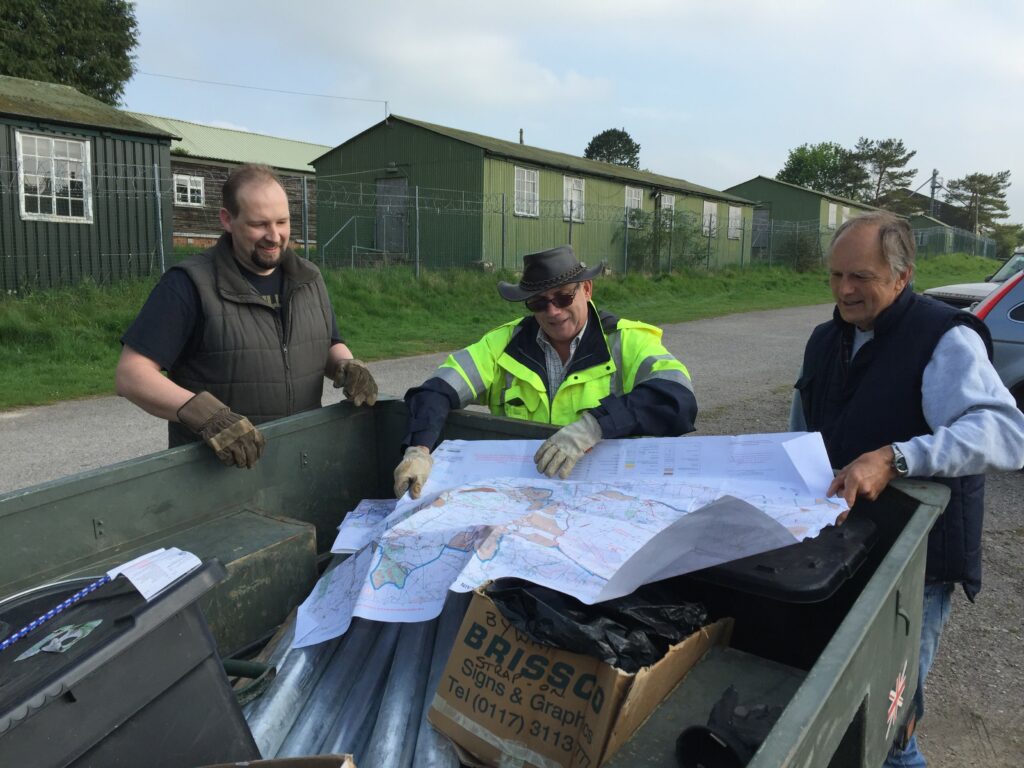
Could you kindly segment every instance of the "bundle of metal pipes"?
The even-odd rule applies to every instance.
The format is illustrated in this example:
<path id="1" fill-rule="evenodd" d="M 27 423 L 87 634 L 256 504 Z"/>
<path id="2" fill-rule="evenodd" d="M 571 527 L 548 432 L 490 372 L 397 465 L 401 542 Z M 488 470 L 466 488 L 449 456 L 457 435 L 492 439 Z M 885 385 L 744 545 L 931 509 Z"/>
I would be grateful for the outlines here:
<path id="1" fill-rule="evenodd" d="M 268 661 L 278 669 L 277 676 L 262 696 L 244 709 L 246 719 L 264 758 L 353 753 L 357 763 L 383 768 L 458 768 L 459 760 L 451 743 L 432 728 L 425 718 L 472 595 L 449 593 L 441 616 L 431 621 L 404 624 L 376 622 L 356 618 L 344 637 L 306 648 L 289 649 L 291 634 L 285 635 Z"/>

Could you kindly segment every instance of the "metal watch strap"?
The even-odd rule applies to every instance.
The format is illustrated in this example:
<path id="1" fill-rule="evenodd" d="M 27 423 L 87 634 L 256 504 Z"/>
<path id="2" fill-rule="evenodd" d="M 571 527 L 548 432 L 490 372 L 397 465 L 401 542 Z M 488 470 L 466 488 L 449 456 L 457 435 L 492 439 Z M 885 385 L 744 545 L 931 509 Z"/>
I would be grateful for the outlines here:
<path id="1" fill-rule="evenodd" d="M 891 465 L 893 469 L 899 477 L 905 477 L 909 475 L 909 470 L 905 456 L 894 442 L 891 446 L 893 453 L 893 457 Z"/>

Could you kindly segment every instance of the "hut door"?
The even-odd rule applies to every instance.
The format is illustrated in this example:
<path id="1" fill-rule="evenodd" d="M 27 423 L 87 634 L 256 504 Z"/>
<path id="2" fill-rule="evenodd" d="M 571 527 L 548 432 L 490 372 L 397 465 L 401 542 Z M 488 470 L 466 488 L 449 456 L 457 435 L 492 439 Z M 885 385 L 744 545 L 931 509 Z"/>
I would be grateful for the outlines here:
<path id="1" fill-rule="evenodd" d="M 376 186 L 376 214 L 375 247 L 386 254 L 403 254 L 407 253 L 406 242 L 406 213 L 408 197 L 408 180 L 404 178 L 377 179 Z"/>

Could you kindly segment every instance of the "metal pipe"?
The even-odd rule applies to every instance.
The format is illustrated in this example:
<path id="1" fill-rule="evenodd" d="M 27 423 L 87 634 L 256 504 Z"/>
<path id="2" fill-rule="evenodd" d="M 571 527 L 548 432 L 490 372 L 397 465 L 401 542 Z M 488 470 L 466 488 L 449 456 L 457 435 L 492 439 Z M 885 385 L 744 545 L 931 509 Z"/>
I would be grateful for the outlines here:
<path id="1" fill-rule="evenodd" d="M 357 676 L 352 685 L 352 694 L 348 698 L 347 706 L 340 709 L 329 729 L 322 748 L 322 753 L 357 753 L 356 747 L 367 744 L 376 720 L 378 706 L 383 693 L 399 633 L 400 625 L 396 623 L 382 623 L 380 633 L 369 655 L 365 657 Z"/>
<path id="2" fill-rule="evenodd" d="M 382 768 L 408 768 L 412 761 L 427 679 L 431 666 L 425 662 L 431 655 L 437 620 L 402 624 L 394 657 L 388 676 L 385 691 L 366 752 L 360 758 L 365 764 Z"/>
<path id="3" fill-rule="evenodd" d="M 460 627 L 473 594 L 449 592 L 443 609 L 437 621 L 429 674 L 416 740 L 414 757 L 411 764 L 417 768 L 458 768 L 460 763 L 454 747 L 448 738 L 437 732 L 427 720 L 427 715 L 439 684 Z"/>
<path id="4" fill-rule="evenodd" d="M 279 666 L 277 675 L 264 694 L 254 702 L 247 717 L 249 727 L 262 755 L 267 759 L 275 756 L 314 687 L 340 643 L 338 639 L 303 648 L 290 649 Z"/>
<path id="5" fill-rule="evenodd" d="M 289 757 L 319 754 L 336 713 L 345 707 L 358 674 L 380 633 L 382 624 L 356 617 L 318 682 L 277 753 L 274 757 Z"/>
<path id="6" fill-rule="evenodd" d="M 294 616 L 292 617 L 266 662 L 269 665 L 279 670 L 289 650 L 294 639 L 296 622 Z"/>

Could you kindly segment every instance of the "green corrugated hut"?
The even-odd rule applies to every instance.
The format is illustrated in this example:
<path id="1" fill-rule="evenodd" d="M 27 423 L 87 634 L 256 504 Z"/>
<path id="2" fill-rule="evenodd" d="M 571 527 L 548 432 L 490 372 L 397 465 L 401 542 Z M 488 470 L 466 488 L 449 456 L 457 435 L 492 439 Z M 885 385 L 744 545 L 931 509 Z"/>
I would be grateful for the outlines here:
<path id="1" fill-rule="evenodd" d="M 75 283 L 87 277 L 99 282 L 146 275 L 160 269 L 162 257 L 170 251 L 171 235 L 170 176 L 170 143 L 173 136 L 66 86 L 0 75 L 0 290 L 15 291 Z"/>
<path id="2" fill-rule="evenodd" d="M 614 271 L 661 271 L 686 264 L 720 265 L 749 262 L 752 203 L 741 197 L 679 179 L 392 115 L 312 161 L 317 173 L 319 251 L 327 263 L 341 265 L 412 263 L 435 268 L 472 266 L 519 267 L 523 254 L 570 242 L 587 263 L 608 262 Z"/>

